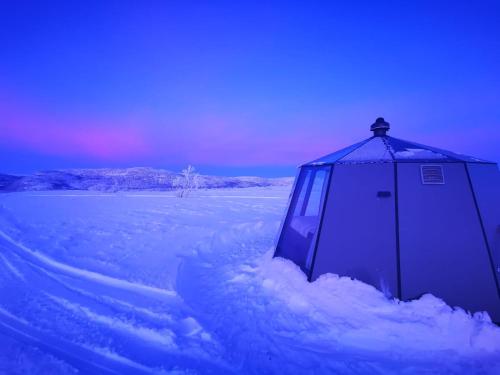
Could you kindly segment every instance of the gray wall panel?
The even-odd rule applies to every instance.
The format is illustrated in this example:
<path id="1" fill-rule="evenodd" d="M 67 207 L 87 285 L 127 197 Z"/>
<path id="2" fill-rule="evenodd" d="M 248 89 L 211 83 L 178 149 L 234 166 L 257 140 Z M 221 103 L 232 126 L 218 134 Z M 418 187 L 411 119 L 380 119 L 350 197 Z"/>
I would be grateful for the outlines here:
<path id="1" fill-rule="evenodd" d="M 464 164 L 460 163 L 441 164 L 443 168 L 445 185 L 424 185 L 421 180 L 420 163 L 405 163 L 398 166 L 400 237 L 402 294 L 404 299 L 416 298 L 425 293 L 431 293 L 443 299 L 452 306 L 458 305 L 473 311 L 488 310 L 494 320 L 500 321 L 500 305 L 485 243 Z"/>
<path id="2" fill-rule="evenodd" d="M 326 204 L 322 227 L 319 237 L 312 279 L 316 279 L 319 275 L 329 272 L 341 275 L 347 275 L 373 285 L 391 295 L 397 295 L 397 276 L 394 183 L 394 167 L 392 163 L 370 164 L 334 165 L 329 195 Z M 390 197 L 377 197 L 378 191 L 390 192 Z"/>
<path id="3" fill-rule="evenodd" d="M 487 164 L 475 164 L 469 163 L 468 167 L 475 193 L 478 205 L 479 206 L 485 230 L 487 236 L 494 261 L 497 278 L 500 278 L 500 173 L 497 165 Z"/>

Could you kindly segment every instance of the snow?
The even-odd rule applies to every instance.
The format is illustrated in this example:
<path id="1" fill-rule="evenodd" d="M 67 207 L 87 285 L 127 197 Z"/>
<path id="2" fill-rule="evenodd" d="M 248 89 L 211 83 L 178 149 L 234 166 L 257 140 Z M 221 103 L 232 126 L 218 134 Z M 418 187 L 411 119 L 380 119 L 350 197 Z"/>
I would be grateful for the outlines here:
<path id="1" fill-rule="evenodd" d="M 41 263 L 42 269 L 49 270 L 54 270 L 62 274 L 66 274 L 84 279 L 89 283 L 95 283 L 110 286 L 119 289 L 123 289 L 156 296 L 163 297 L 176 296 L 175 291 L 166 290 L 118 279 L 97 273 L 77 268 L 63 264 L 28 248 L 21 243 L 15 241 L 7 234 L 0 230 L 0 238 L 6 239 L 5 246 L 12 246 L 27 253 L 30 257 L 34 258 L 31 262 L 35 260 Z M 19 277 L 24 277 L 2 256 L 8 268 Z"/>
<path id="2" fill-rule="evenodd" d="M 430 294 L 409 303 L 390 299 L 373 287 L 349 278 L 326 274 L 311 284 L 296 265 L 285 259 L 272 258 L 273 245 L 288 199 L 290 185 L 239 189 L 215 189 L 198 191 L 188 198 L 177 198 L 173 192 L 104 193 L 95 195 L 85 191 L 18 192 L 0 195 L 0 368 L 0 374 L 42 373 L 51 374 L 98 373 L 143 374 L 237 374 L 302 373 L 383 374 L 443 373 L 500 374 L 500 328 L 492 324 L 486 313 L 470 314 L 459 308 L 453 308 Z"/>
<path id="3" fill-rule="evenodd" d="M 406 150 L 394 152 L 394 156 L 398 159 L 438 159 L 440 160 L 447 159 L 447 156 L 427 149 L 407 148 Z"/>

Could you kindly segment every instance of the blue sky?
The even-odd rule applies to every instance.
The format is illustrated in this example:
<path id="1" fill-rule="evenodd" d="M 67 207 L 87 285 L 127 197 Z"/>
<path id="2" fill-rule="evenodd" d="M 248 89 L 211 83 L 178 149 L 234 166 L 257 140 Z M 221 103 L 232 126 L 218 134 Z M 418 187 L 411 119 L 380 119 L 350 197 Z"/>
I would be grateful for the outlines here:
<path id="1" fill-rule="evenodd" d="M 370 136 L 368 128 L 375 118 L 383 115 L 392 125 L 391 135 L 492 160 L 500 161 L 500 2 L 422 1 L 411 5 L 398 2 L 351 2 L 341 5 L 330 2 L 193 2 L 138 1 L 28 2 L 3 2 L 0 6 L 0 116 L 0 171 L 24 173 L 37 169 L 142 165 L 177 169 L 191 162 L 205 173 L 281 175 L 293 174 L 295 166 Z"/>

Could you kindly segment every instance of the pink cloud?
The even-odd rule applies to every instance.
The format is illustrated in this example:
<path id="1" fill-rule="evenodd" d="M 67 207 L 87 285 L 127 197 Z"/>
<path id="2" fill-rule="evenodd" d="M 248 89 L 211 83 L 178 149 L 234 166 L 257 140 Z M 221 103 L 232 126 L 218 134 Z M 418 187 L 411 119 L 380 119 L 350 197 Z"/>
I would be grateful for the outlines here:
<path id="1" fill-rule="evenodd" d="M 76 119 L 70 116 L 64 116 L 49 114 L 32 106 L 20 105 L 8 100 L 0 104 L 0 143 L 13 147 L 35 151 L 50 155 L 69 156 L 82 156 L 100 160 L 121 160 L 136 156 L 148 155 L 149 149 L 145 136 L 138 126 L 122 121 L 87 118 L 80 118 Z"/>
<path id="2" fill-rule="evenodd" d="M 368 125 L 361 129 L 359 136 L 355 134 L 343 123 L 320 127 L 311 125 L 319 125 L 319 121 L 305 118 L 296 120 L 287 124 L 282 121 L 274 122 L 258 123 L 258 119 L 242 119 L 234 115 L 207 115 L 187 120 L 175 128 L 180 129 L 174 134 L 165 131 L 165 137 L 158 137 L 156 147 L 169 151 L 172 158 L 181 160 L 196 164 L 206 164 L 240 166 L 277 165 L 288 165 L 301 164 L 337 150 L 371 135 Z M 346 122 L 352 124 L 357 123 L 350 117 Z M 339 131 L 344 125 L 347 130 Z M 322 123 L 330 119 L 321 119 Z"/>
<path id="3" fill-rule="evenodd" d="M 243 166 L 276 165 L 295 165 L 312 160 L 370 136 L 369 121 L 373 116 L 367 104 L 361 112 L 358 106 L 310 116 L 305 113 L 290 120 L 283 119 L 275 120 L 235 113 L 188 114 L 176 119 L 175 114 L 161 115 L 146 112 L 139 114 L 123 114 L 118 117 L 104 119 L 100 116 L 84 116 L 73 113 L 49 112 L 25 101 L 14 100 L 0 92 L 0 143 L 11 147 L 64 157 L 75 156 L 90 160 L 113 161 L 123 161 L 133 165 L 153 163 L 169 165 L 191 163 L 197 165 Z"/>
<path id="4" fill-rule="evenodd" d="M 90 160 L 121 161 L 134 165 L 151 163 L 155 165 L 162 163 L 166 165 L 183 164 L 232 166 L 295 165 L 309 161 L 371 136 L 369 126 L 376 116 L 385 116 L 392 125 L 390 135 L 456 151 L 476 155 L 479 149 L 496 156 L 498 132 L 495 128 L 468 127 L 460 133 L 449 127 L 428 125 L 430 114 L 420 113 L 408 116 L 411 110 L 405 100 L 366 102 L 301 112 L 268 118 L 249 109 L 243 113 L 234 112 L 200 113 L 194 107 L 192 112 L 181 116 L 175 113 L 153 113 L 147 109 L 139 113 L 125 113 L 125 108 L 120 116 L 84 115 L 72 113 L 53 112 L 25 100 L 14 99 L 0 90 L 0 145 L 64 157 L 75 156 Z"/>

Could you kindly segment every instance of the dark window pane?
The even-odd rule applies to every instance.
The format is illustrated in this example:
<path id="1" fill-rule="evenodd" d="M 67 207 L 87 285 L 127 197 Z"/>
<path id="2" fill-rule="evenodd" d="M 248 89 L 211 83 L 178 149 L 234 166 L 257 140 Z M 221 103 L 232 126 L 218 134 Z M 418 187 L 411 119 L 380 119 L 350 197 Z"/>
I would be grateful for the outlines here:
<path id="1" fill-rule="evenodd" d="M 278 249 L 277 254 L 292 260 L 307 272 L 311 264 L 313 249 L 325 195 L 326 188 L 331 167 L 303 167 L 300 174 L 289 209 L 287 218 L 283 227 Z"/>

